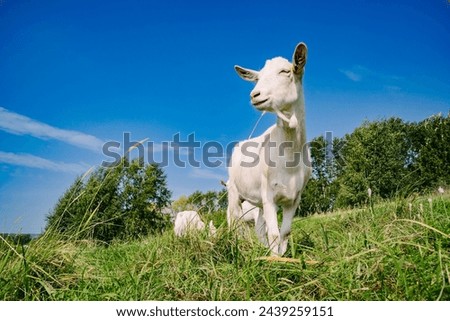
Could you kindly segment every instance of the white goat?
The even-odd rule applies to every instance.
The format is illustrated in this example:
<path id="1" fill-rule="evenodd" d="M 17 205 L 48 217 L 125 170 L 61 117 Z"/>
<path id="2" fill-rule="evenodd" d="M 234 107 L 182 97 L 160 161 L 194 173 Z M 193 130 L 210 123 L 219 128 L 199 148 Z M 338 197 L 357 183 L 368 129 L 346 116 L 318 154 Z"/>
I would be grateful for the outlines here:
<path id="1" fill-rule="evenodd" d="M 185 235 L 189 231 L 202 230 L 205 228 L 205 224 L 200 217 L 196 211 L 182 211 L 177 214 L 174 225 L 174 231 L 176 236 L 181 236 Z M 212 236 L 216 234 L 216 229 L 214 226 L 212 221 L 210 221 L 208 226 L 210 235 Z"/>
<path id="2" fill-rule="evenodd" d="M 260 136 L 240 142 L 234 149 L 229 169 L 227 218 L 229 225 L 243 217 L 242 201 L 246 201 L 262 209 L 258 214 L 255 225 L 260 241 L 269 246 L 273 255 L 283 255 L 287 248 L 287 237 L 290 233 L 292 220 L 300 201 L 301 194 L 311 174 L 309 151 L 306 144 L 306 137 L 303 88 L 302 81 L 307 53 L 307 46 L 303 43 L 299 43 L 294 51 L 292 63 L 283 58 L 279 57 L 267 60 L 264 67 L 259 72 L 237 66 L 235 68 L 240 77 L 247 81 L 257 82 L 250 94 L 251 102 L 258 110 L 272 112 L 277 115 L 276 124 L 272 126 Z M 278 228 L 277 215 L 278 206 L 282 206 L 283 214 L 281 229 Z"/>

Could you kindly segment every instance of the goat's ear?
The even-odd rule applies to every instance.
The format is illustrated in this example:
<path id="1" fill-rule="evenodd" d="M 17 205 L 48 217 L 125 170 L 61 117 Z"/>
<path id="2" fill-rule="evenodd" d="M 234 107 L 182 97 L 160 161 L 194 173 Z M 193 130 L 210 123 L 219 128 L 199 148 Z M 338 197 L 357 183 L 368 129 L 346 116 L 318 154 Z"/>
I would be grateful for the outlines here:
<path id="1" fill-rule="evenodd" d="M 307 53 L 307 49 L 306 45 L 302 42 L 296 46 L 296 47 L 295 51 L 293 55 L 293 62 L 292 60 L 293 65 L 293 69 L 294 73 L 299 75 L 303 74 L 305 63 L 306 65 Z"/>
<path id="2" fill-rule="evenodd" d="M 234 67 L 239 76 L 243 79 L 249 81 L 257 81 L 258 79 L 258 71 L 253 70 L 244 68 L 236 65 Z"/>

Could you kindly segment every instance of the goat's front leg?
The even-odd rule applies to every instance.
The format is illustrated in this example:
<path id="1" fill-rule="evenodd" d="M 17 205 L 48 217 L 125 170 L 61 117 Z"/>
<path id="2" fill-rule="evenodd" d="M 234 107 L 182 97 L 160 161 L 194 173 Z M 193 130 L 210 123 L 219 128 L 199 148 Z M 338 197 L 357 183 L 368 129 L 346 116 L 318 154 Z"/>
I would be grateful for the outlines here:
<path id="1" fill-rule="evenodd" d="M 258 209 L 258 215 L 255 222 L 255 229 L 257 236 L 259 240 L 264 246 L 268 247 L 267 233 L 267 229 L 265 220 L 264 218 L 262 209 Z"/>
<path id="2" fill-rule="evenodd" d="M 279 247 L 280 235 L 278 227 L 277 216 L 277 208 L 276 204 L 272 201 L 263 201 L 263 216 L 266 224 L 267 234 L 268 245 L 272 253 L 272 255 L 277 256 Z"/>
<path id="3" fill-rule="evenodd" d="M 283 207 L 283 218 L 281 227 L 280 232 L 280 243 L 278 251 L 279 254 L 282 255 L 286 252 L 287 248 L 288 240 L 288 236 L 290 235 L 292 222 L 294 216 L 297 208 L 297 206 L 293 206 L 289 207 Z"/>

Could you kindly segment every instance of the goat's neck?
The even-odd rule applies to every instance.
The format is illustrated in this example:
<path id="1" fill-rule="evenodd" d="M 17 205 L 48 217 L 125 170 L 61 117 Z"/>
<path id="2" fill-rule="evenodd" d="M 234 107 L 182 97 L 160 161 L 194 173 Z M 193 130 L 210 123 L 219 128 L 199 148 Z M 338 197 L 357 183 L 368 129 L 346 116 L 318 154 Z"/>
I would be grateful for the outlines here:
<path id="1" fill-rule="evenodd" d="M 291 106 L 286 110 L 290 111 L 282 113 L 289 119 L 294 116 L 295 116 L 297 120 L 297 124 L 294 128 L 290 128 L 288 123 L 277 115 L 277 120 L 276 127 L 283 133 L 285 141 L 292 141 L 294 144 L 293 148 L 297 151 L 300 151 L 306 143 L 305 113 L 304 100 L 303 92 L 301 93 L 298 100 Z"/>

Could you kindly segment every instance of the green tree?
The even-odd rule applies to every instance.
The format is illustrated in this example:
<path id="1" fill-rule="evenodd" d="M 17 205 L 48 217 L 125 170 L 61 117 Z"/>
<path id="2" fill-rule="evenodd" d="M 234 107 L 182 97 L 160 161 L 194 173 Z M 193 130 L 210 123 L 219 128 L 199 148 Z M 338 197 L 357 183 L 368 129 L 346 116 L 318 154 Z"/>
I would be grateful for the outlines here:
<path id="1" fill-rule="evenodd" d="M 193 210 L 194 209 L 193 206 L 189 201 L 188 197 L 184 195 L 181 195 L 177 200 L 173 201 L 171 206 L 174 213 L 177 213 L 183 211 L 189 210 Z"/>
<path id="2" fill-rule="evenodd" d="M 325 139 L 322 135 L 313 139 L 310 144 L 312 174 L 302 195 L 302 199 L 299 208 L 298 215 L 305 216 L 309 214 L 331 211 L 334 207 L 335 202 L 338 190 L 338 186 L 336 181 L 339 171 L 340 161 L 339 149 L 341 146 L 341 141 L 338 137 L 331 140 Z"/>
<path id="3" fill-rule="evenodd" d="M 143 162 L 137 159 L 130 162 L 126 159 L 122 159 L 121 163 L 115 167 L 100 167 L 85 178 L 77 178 L 57 203 L 54 209 L 48 217 L 47 228 L 54 229 L 58 232 L 78 238 L 92 238 L 107 242 L 116 239 L 134 238 L 159 231 L 165 227 L 169 218 L 162 214 L 162 209 L 168 205 L 171 194 L 166 185 L 166 178 L 161 168 L 153 164 L 144 166 Z"/>
<path id="4" fill-rule="evenodd" d="M 339 207 L 361 205 L 367 201 L 367 191 L 370 187 L 374 195 L 384 198 L 389 198 L 405 190 L 410 190 L 414 183 L 411 171 L 411 152 L 412 148 L 410 136 L 409 125 L 398 118 L 390 118 L 383 121 L 365 122 L 352 133 L 344 137 L 345 142 L 342 151 L 342 166 L 338 177 L 339 191 L 336 202 Z"/>
<path id="5" fill-rule="evenodd" d="M 188 208 L 195 210 L 204 215 L 213 213 L 222 210 L 226 210 L 227 206 L 227 202 L 226 189 L 223 189 L 219 191 L 208 191 L 206 192 L 196 191 L 187 197 L 187 203 L 189 204 Z M 180 202 L 180 199 L 175 202 Z"/>
<path id="6" fill-rule="evenodd" d="M 413 143 L 413 151 L 411 156 L 413 169 L 417 171 L 417 177 L 422 183 L 422 189 L 429 188 L 433 188 L 439 185 L 450 185 L 450 114 L 445 117 L 440 114 L 432 116 L 415 125 L 411 132 L 411 136 Z"/>
<path id="7" fill-rule="evenodd" d="M 188 203 L 191 204 L 192 208 L 197 211 L 201 209 L 203 205 L 204 194 L 200 191 L 198 190 L 189 195 L 188 198 Z"/>
<path id="8" fill-rule="evenodd" d="M 165 226 L 167 218 L 161 214 L 164 207 L 168 206 L 171 195 L 166 186 L 166 178 L 161 168 L 154 164 L 143 166 L 143 163 L 136 160 L 126 166 L 120 181 L 120 195 L 125 231 L 126 237 L 137 237 L 141 235 L 146 235 L 152 232 L 159 231 Z"/>

